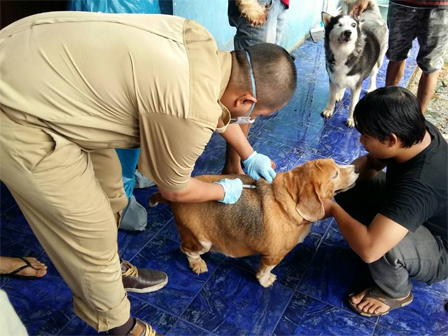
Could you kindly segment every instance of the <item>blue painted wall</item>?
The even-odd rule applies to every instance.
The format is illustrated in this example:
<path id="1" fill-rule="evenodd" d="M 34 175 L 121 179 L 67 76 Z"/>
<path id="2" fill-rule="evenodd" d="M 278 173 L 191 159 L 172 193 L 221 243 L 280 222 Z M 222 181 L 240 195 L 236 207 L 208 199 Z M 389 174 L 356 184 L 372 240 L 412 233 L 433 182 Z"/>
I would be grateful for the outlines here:
<path id="1" fill-rule="evenodd" d="M 228 0 L 173 0 L 173 14 L 175 15 L 194 20 L 206 27 L 214 37 L 220 50 L 233 50 L 233 37 L 235 33 L 235 28 L 230 26 L 228 22 L 227 9 Z"/>
<path id="2" fill-rule="evenodd" d="M 175 15 L 195 20 L 207 28 L 215 38 L 220 49 L 225 50 L 233 50 L 233 37 L 235 33 L 235 28 L 231 27 L 228 22 L 227 12 L 228 0 L 172 0 L 172 13 Z M 335 13 L 342 0 L 290 0 L 291 5 L 288 11 L 288 17 L 281 45 L 287 49 L 291 50 L 303 41 L 309 34 L 310 28 L 320 27 L 321 17 L 321 12 L 324 11 L 331 13 Z M 377 0 L 384 18 L 386 16 L 388 0 Z M 159 0 L 162 8 L 165 2 L 171 2 L 168 0 Z"/>
<path id="3" fill-rule="evenodd" d="M 233 37 L 235 33 L 235 29 L 229 25 L 227 15 L 227 0 L 173 0 L 172 6 L 174 15 L 196 20 L 208 29 L 215 38 L 220 49 L 225 50 L 233 50 Z M 309 34 L 309 30 L 319 24 L 322 10 L 325 7 L 329 11 L 334 10 L 339 5 L 339 0 L 316 0 L 312 1 L 296 0 L 290 0 L 291 4 L 288 14 L 288 18 L 281 45 L 290 51 L 297 45 Z"/>

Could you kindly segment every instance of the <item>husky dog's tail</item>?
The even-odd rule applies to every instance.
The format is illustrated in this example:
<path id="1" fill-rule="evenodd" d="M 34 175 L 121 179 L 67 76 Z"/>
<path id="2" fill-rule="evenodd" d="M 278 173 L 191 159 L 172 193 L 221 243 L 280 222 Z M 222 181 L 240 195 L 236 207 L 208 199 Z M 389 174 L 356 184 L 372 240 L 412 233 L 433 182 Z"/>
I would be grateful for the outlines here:
<path id="1" fill-rule="evenodd" d="M 343 14 L 349 14 L 353 6 L 357 1 L 358 0 L 344 0 L 343 3 L 342 10 Z M 380 14 L 380 10 L 378 4 L 373 0 L 369 0 L 368 3 L 367 8 L 364 10 L 371 10 Z"/>

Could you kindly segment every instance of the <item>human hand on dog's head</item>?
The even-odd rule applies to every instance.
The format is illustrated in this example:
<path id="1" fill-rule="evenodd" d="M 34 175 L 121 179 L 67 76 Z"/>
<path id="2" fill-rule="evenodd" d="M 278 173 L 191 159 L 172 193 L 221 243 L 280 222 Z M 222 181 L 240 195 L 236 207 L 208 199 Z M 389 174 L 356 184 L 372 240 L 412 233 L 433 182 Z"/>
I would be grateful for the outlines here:
<path id="1" fill-rule="evenodd" d="M 369 2 L 369 0 L 358 0 L 353 6 L 349 13 L 349 14 L 357 19 L 359 19 L 359 18 L 363 12 L 367 7 Z"/>

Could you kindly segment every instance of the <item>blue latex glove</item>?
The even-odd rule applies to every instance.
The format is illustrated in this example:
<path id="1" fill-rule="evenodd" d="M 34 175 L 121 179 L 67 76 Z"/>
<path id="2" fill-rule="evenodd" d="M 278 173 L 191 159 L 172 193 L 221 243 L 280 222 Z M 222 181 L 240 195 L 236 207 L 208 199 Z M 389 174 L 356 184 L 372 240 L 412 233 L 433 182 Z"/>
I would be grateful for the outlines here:
<path id="1" fill-rule="evenodd" d="M 242 193 L 243 188 L 243 184 L 241 180 L 237 178 L 235 179 L 224 179 L 214 183 L 222 185 L 224 189 L 225 195 L 223 199 L 223 200 L 218 201 L 227 204 L 232 204 L 236 203 L 239 199 Z"/>
<path id="2" fill-rule="evenodd" d="M 270 158 L 265 155 L 257 153 L 255 150 L 247 159 L 242 161 L 247 174 L 252 178 L 256 180 L 260 179 L 262 177 L 266 179 L 271 184 L 276 175 L 275 171 L 271 168 L 271 162 Z"/>

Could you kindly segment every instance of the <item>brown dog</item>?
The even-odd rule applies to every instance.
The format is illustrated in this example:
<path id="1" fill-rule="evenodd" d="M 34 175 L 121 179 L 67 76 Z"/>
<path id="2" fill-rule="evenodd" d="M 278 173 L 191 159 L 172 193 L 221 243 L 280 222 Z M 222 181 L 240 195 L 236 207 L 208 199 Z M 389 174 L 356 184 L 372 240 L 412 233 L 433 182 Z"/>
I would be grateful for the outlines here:
<path id="1" fill-rule="evenodd" d="M 241 197 L 237 203 L 228 205 L 217 202 L 193 203 L 170 203 L 181 240 L 181 249 L 187 256 L 191 269 L 197 274 L 207 272 L 207 265 L 199 255 L 207 252 L 212 248 L 228 256 L 241 257 L 256 254 L 262 254 L 261 262 L 256 276 L 262 286 L 267 287 L 274 283 L 276 276 L 270 272 L 297 244 L 303 241 L 311 229 L 311 223 L 324 217 L 323 199 L 332 199 L 337 192 L 346 190 L 353 186 L 358 176 L 358 168 L 354 166 L 339 166 L 331 159 L 320 159 L 303 164 L 288 172 L 279 173 L 271 185 L 263 179 L 256 181 L 245 175 L 207 175 L 198 177 L 201 181 L 213 182 L 226 178 L 240 178 L 244 184 L 255 184 L 257 189 L 244 189 Z M 150 205 L 155 206 L 158 202 L 169 203 L 157 192 L 151 196 Z"/>

